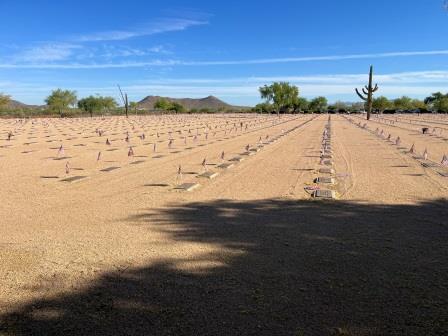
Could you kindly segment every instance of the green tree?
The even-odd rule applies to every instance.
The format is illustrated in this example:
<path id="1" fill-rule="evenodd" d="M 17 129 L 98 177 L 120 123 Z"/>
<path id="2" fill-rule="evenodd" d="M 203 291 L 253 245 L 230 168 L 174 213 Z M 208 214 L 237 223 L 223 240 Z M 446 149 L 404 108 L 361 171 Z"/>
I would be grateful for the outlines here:
<path id="1" fill-rule="evenodd" d="M 304 111 L 309 109 L 309 105 L 310 103 L 306 98 L 302 97 L 297 97 L 293 102 L 292 107 L 294 111 L 295 112 L 300 111 Z"/>
<path id="2" fill-rule="evenodd" d="M 273 109 L 272 105 L 268 103 L 264 102 L 265 103 L 260 103 L 255 106 L 252 110 L 253 111 L 257 113 L 270 113 Z"/>
<path id="3" fill-rule="evenodd" d="M 10 101 L 10 96 L 8 95 L 6 95 L 2 93 L 0 93 L 0 107 L 1 107 L 8 104 Z"/>
<path id="4" fill-rule="evenodd" d="M 429 105 L 433 103 L 438 100 L 448 97 L 448 93 L 447 95 L 445 95 L 440 92 L 435 92 L 437 93 L 434 93 L 430 96 L 425 98 L 424 101 L 425 104 Z"/>
<path id="5" fill-rule="evenodd" d="M 138 104 L 137 102 L 133 102 L 133 101 L 129 103 L 129 107 L 134 110 L 135 114 L 137 114 L 137 110 Z"/>
<path id="6" fill-rule="evenodd" d="M 174 102 L 172 103 L 171 103 L 168 109 L 170 111 L 177 113 L 181 113 L 185 111 L 185 110 L 184 106 L 179 103 L 175 102 Z"/>
<path id="7" fill-rule="evenodd" d="M 309 107 L 313 112 L 317 112 L 321 113 L 326 111 L 327 110 L 328 102 L 326 98 L 322 96 L 320 96 L 311 100 Z"/>
<path id="8" fill-rule="evenodd" d="M 373 100 L 372 105 L 373 109 L 377 110 L 381 113 L 385 112 L 383 111 L 393 106 L 393 104 L 387 97 L 383 96 L 378 96 L 380 97 L 373 98 Z"/>
<path id="9" fill-rule="evenodd" d="M 428 107 L 423 100 L 415 99 L 413 99 L 411 103 L 414 109 L 426 110 Z"/>
<path id="10" fill-rule="evenodd" d="M 89 113 L 92 118 L 94 113 L 95 112 L 99 112 L 102 108 L 102 106 L 100 98 L 92 96 L 89 96 L 78 101 L 78 108 L 83 110 Z"/>
<path id="11" fill-rule="evenodd" d="M 430 96 L 425 98 L 424 101 L 428 108 L 436 110 L 438 109 L 436 108 L 440 106 L 444 104 L 440 102 L 444 99 L 447 98 L 448 98 L 448 94 L 445 94 L 445 95 L 440 92 L 435 92 L 437 93 L 434 93 Z"/>
<path id="12" fill-rule="evenodd" d="M 298 99 L 299 93 L 298 87 L 291 85 L 287 82 L 275 82 L 269 86 L 265 85 L 259 88 L 259 91 L 262 99 L 265 99 L 267 103 L 271 103 L 278 114 L 282 110 L 287 109 L 293 107 L 294 102 Z"/>
<path id="13" fill-rule="evenodd" d="M 110 111 L 110 110 L 115 108 L 118 106 L 117 102 L 113 97 L 107 96 L 101 97 L 101 96 L 99 97 L 101 104 L 101 105 L 104 111 Z"/>
<path id="14" fill-rule="evenodd" d="M 448 111 L 448 97 L 443 97 L 445 98 L 438 99 L 438 100 L 434 102 L 434 109 L 438 112 L 442 112 L 447 113 Z"/>
<path id="15" fill-rule="evenodd" d="M 48 106 L 51 110 L 58 111 L 61 117 L 64 117 L 64 112 L 67 108 L 76 104 L 77 100 L 76 92 L 68 90 L 57 89 L 57 90 L 52 91 L 51 95 L 47 97 L 45 101 Z"/>
<path id="16" fill-rule="evenodd" d="M 411 97 L 403 96 L 402 97 L 394 99 L 393 103 L 395 108 L 401 110 L 409 110 L 413 108 L 412 101 Z"/>
<path id="17" fill-rule="evenodd" d="M 155 102 L 154 107 L 156 109 L 164 110 L 167 111 L 171 107 L 171 103 L 166 99 L 164 98 L 160 98 Z"/>

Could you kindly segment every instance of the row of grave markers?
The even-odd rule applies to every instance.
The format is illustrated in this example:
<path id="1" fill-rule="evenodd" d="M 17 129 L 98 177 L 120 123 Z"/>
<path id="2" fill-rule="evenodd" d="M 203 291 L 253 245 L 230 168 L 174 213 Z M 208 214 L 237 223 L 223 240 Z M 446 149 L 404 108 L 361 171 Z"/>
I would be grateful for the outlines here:
<path id="1" fill-rule="evenodd" d="M 395 127 L 408 131 L 415 131 L 415 129 L 411 129 L 401 126 L 397 125 L 397 123 L 410 123 L 408 124 L 423 126 L 418 129 L 422 134 L 431 136 L 435 136 L 441 138 L 445 140 L 446 138 L 442 136 L 445 134 L 448 129 L 441 127 L 419 123 L 413 123 L 400 120 L 397 119 L 399 118 L 395 118 L 395 120 L 391 120 L 387 118 L 376 116 L 374 121 L 378 122 L 379 123 L 388 124 L 391 126 Z"/>
<path id="2" fill-rule="evenodd" d="M 404 151 L 403 153 L 409 155 L 414 159 L 418 161 L 424 168 L 431 168 L 440 175 L 444 177 L 448 177 L 448 157 L 445 153 L 439 163 L 433 161 L 428 158 L 429 154 L 427 149 L 425 148 L 423 152 L 419 154 L 416 147 L 414 143 L 410 146 L 404 147 L 403 142 L 400 136 L 394 137 L 391 133 L 387 133 L 382 129 L 376 128 L 374 131 L 370 129 L 366 123 L 356 122 L 352 119 L 346 117 L 347 120 L 356 126 L 360 128 L 369 132 L 379 138 L 386 141 L 391 144 L 395 146 L 399 149 Z"/>
<path id="3" fill-rule="evenodd" d="M 333 137 L 331 116 L 329 116 L 322 135 L 318 173 L 321 175 L 314 179 L 314 185 L 305 187 L 305 191 L 309 193 L 313 198 L 322 199 L 336 199 L 336 192 L 330 188 L 336 183 L 333 158 L 332 137 Z"/>
<path id="4" fill-rule="evenodd" d="M 216 167 L 224 170 L 231 169 L 237 164 L 245 160 L 246 157 L 252 156 L 261 151 L 264 147 L 276 142 L 285 136 L 311 121 L 311 119 L 301 124 L 287 130 L 282 129 L 281 133 L 273 138 L 267 135 L 264 138 L 260 136 L 257 144 L 253 145 L 248 144 L 244 147 L 244 151 L 238 155 L 224 162 L 225 156 L 225 152 L 222 152 L 220 157 L 221 163 Z M 188 191 L 192 191 L 200 187 L 200 183 L 190 182 L 183 183 L 183 175 L 182 166 L 179 164 L 177 171 L 175 190 Z M 213 179 L 219 175 L 220 173 L 216 171 L 209 171 L 207 168 L 207 160 L 205 157 L 201 163 L 203 171 L 195 177 L 202 178 Z"/>

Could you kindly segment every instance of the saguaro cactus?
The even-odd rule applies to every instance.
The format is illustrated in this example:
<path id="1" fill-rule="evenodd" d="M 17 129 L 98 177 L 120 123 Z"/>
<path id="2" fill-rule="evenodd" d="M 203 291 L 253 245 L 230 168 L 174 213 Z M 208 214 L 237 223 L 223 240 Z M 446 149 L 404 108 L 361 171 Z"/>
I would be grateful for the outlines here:
<path id="1" fill-rule="evenodd" d="M 362 90 L 363 94 L 360 93 L 357 88 L 355 90 L 358 96 L 363 100 L 367 102 L 367 120 L 370 120 L 371 113 L 372 111 L 373 97 L 373 93 L 377 91 L 378 90 L 378 86 L 376 83 L 374 88 L 373 86 L 373 66 L 370 66 L 369 79 L 369 84 L 365 86 Z"/>

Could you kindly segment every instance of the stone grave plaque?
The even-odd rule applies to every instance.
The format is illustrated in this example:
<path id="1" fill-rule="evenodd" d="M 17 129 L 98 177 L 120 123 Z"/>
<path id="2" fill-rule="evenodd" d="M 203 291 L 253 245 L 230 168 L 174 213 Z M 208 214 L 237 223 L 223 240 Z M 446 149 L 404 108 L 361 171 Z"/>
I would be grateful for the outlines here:
<path id="1" fill-rule="evenodd" d="M 239 162 L 244 161 L 244 158 L 240 157 L 235 157 L 229 160 L 230 161 L 235 162 Z"/>
<path id="2" fill-rule="evenodd" d="M 330 199 L 334 199 L 335 197 L 335 192 L 332 190 L 315 190 L 313 194 L 313 197 L 318 198 Z"/>
<path id="3" fill-rule="evenodd" d="M 137 160 L 139 161 L 134 161 L 129 164 L 135 165 L 140 164 L 146 162 L 143 160 Z"/>
<path id="4" fill-rule="evenodd" d="M 233 163 L 224 163 L 219 165 L 216 167 L 223 169 L 229 169 L 235 166 L 234 165 Z"/>
<path id="5" fill-rule="evenodd" d="M 317 177 L 315 181 L 317 183 L 329 184 L 333 184 L 335 183 L 335 179 L 330 177 Z"/>
<path id="6" fill-rule="evenodd" d="M 329 168 L 321 168 L 320 170 L 319 168 L 319 173 L 328 174 L 333 174 L 336 172 L 333 169 Z"/>
<path id="7" fill-rule="evenodd" d="M 438 165 L 434 163 L 428 162 L 422 162 L 421 165 L 426 168 L 431 168 L 438 167 Z"/>
<path id="8" fill-rule="evenodd" d="M 198 177 L 206 178 L 211 179 L 212 179 L 218 176 L 219 174 L 220 173 L 209 171 L 203 173 L 198 175 Z"/>
<path id="9" fill-rule="evenodd" d="M 197 183 L 183 183 L 175 188 L 175 189 L 180 190 L 187 191 L 191 191 L 199 187 L 201 185 Z"/>

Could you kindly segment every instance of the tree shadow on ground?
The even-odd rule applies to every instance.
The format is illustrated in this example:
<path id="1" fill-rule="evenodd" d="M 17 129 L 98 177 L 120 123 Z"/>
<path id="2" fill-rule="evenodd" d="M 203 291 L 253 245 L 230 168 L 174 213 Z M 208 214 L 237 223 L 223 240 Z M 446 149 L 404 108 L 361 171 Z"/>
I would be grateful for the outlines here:
<path id="1" fill-rule="evenodd" d="M 56 298 L 36 300 L 16 311 L 0 317 L 0 333 L 24 335 L 332 335 L 444 335 L 448 329 L 448 205 L 446 199 L 412 205 L 374 205 L 344 202 L 321 202 L 273 199 L 268 200 L 241 202 L 224 200 L 202 203 L 174 204 L 166 208 L 148 210 L 146 214 L 130 217 L 127 221 L 169 233 L 174 240 L 215 244 L 224 250 L 236 252 L 203 257 L 198 263 L 212 261 L 220 265 L 198 272 L 189 272 L 178 267 L 179 260 L 163 260 L 156 264 L 103 275 L 83 291 L 66 294 Z"/>

